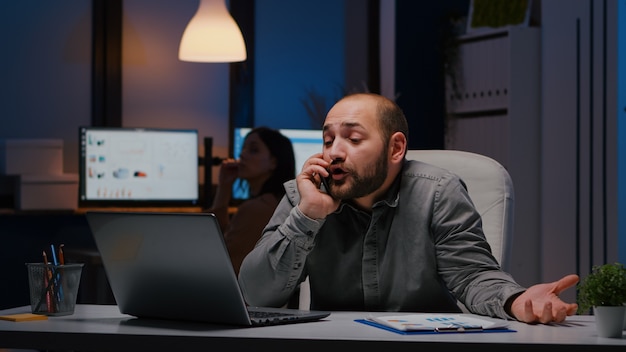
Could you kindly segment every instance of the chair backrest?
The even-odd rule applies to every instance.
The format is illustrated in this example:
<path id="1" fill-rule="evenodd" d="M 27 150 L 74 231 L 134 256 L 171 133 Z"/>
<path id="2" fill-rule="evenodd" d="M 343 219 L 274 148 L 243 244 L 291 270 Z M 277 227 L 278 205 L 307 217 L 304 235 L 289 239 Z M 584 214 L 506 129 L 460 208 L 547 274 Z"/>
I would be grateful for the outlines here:
<path id="1" fill-rule="evenodd" d="M 457 175 L 465 182 L 471 199 L 482 218 L 483 230 L 494 256 L 504 271 L 508 271 L 510 264 L 511 243 L 513 232 L 514 191 L 511 177 L 504 167 L 495 160 L 486 156 L 470 152 L 453 150 L 407 150 L 407 159 L 421 161 L 448 170 Z M 310 284 L 307 278 L 300 286 L 299 308 L 305 310 L 310 308 Z M 463 305 L 459 303 L 460 308 L 464 309 Z"/>
<path id="2" fill-rule="evenodd" d="M 505 168 L 497 161 L 486 156 L 466 151 L 448 150 L 409 150 L 406 155 L 407 159 L 425 162 L 448 170 L 459 176 L 465 183 L 471 198 L 482 219 L 484 233 L 495 257 L 505 271 L 509 270 L 510 263 L 511 243 L 513 232 L 514 190 L 511 177 Z"/>

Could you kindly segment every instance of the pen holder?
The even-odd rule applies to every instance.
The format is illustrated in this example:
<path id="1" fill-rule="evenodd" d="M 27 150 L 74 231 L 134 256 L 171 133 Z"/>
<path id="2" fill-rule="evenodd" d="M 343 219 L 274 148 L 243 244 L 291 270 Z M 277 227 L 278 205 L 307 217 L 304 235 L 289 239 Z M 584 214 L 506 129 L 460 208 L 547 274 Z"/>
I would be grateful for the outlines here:
<path id="1" fill-rule="evenodd" d="M 83 265 L 80 263 L 74 264 L 56 265 L 41 263 L 26 263 L 29 280 L 31 311 L 35 314 L 41 314 L 53 316 L 70 315 L 74 313 L 75 306 Z"/>

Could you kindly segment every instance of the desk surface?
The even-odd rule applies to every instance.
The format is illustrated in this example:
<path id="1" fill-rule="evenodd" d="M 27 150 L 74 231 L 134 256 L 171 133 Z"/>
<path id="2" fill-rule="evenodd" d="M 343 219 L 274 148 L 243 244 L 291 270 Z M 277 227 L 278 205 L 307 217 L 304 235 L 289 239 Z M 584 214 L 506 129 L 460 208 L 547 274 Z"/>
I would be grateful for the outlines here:
<path id="1" fill-rule="evenodd" d="M 248 350 L 266 350 L 321 351 L 325 348 L 344 348 L 348 350 L 381 348 L 380 351 L 416 351 L 422 348 L 461 348 L 465 351 L 471 350 L 507 352 L 516 351 L 565 349 L 569 351 L 595 351 L 626 350 L 626 337 L 619 339 L 598 337 L 593 316 L 569 316 L 565 323 L 552 325 L 533 325 L 511 322 L 510 327 L 517 332 L 489 333 L 467 333 L 412 335 L 402 335 L 355 322 L 369 314 L 361 312 L 334 312 L 324 320 L 317 322 L 267 327 L 240 328 L 194 323 L 147 320 L 140 320 L 120 313 L 116 305 L 78 305 L 73 315 L 61 317 L 51 317 L 44 321 L 18 322 L 0 321 L 0 348 L 15 348 L 88 351 L 103 350 L 162 351 L 183 350 L 187 351 L 223 349 L 229 351 Z M 30 307 L 20 307 L 1 311 L 0 315 L 29 312 Z M 376 313 L 380 315 L 387 315 L 390 313 Z"/>

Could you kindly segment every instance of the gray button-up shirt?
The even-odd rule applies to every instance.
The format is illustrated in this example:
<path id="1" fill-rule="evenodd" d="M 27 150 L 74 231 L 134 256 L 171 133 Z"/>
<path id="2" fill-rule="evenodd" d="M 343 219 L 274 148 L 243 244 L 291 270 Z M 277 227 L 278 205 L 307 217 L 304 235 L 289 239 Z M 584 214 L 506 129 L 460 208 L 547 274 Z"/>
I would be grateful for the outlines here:
<path id="1" fill-rule="evenodd" d="M 405 161 L 403 169 L 384 199 L 374 204 L 371 214 L 358 209 L 344 201 L 335 212 L 322 219 L 310 219 L 298 210 L 299 194 L 294 180 L 285 183 L 286 193 L 253 251 L 247 256 L 241 268 L 239 279 L 245 297 L 249 304 L 261 306 L 281 306 L 287 302 L 300 282 L 308 275 L 311 283 L 311 309 L 334 310 L 429 312 L 458 312 L 457 298 L 473 313 L 510 319 L 504 310 L 504 304 L 509 297 L 524 290 L 510 275 L 502 271 L 492 254 L 483 234 L 480 216 L 475 209 L 463 183 L 456 175 L 437 167 L 417 161 Z"/>

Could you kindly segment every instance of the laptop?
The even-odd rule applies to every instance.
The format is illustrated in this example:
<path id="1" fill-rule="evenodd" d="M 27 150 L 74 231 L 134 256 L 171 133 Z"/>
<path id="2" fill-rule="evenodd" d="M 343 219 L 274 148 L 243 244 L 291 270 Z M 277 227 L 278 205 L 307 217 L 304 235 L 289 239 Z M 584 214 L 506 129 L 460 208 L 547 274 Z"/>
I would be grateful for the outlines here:
<path id="1" fill-rule="evenodd" d="M 216 217 L 210 213 L 180 213 L 88 211 L 86 217 L 97 247 L 102 258 L 103 265 L 120 312 L 140 318 L 179 320 L 245 326 L 261 326 L 316 321 L 329 316 L 330 312 L 321 311 L 247 306 L 242 294 Z"/>

